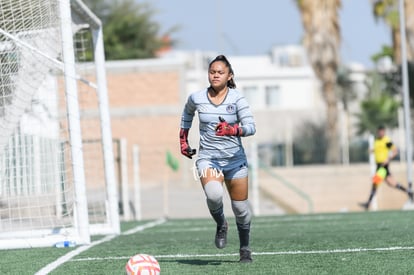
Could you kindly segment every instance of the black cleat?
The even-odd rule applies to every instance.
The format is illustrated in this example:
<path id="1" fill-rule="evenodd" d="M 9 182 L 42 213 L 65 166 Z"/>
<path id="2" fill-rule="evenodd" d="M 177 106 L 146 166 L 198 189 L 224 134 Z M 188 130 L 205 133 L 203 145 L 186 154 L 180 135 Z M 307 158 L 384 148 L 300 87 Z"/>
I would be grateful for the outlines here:
<path id="1" fill-rule="evenodd" d="M 227 243 L 227 237 L 228 225 L 227 221 L 221 226 L 217 226 L 217 229 L 215 239 L 215 244 L 217 248 L 221 249 L 225 247 Z"/>
<path id="2" fill-rule="evenodd" d="M 363 208 L 365 209 L 363 210 L 368 210 L 369 206 L 369 204 L 367 203 L 358 203 L 358 205 L 362 207 Z"/>
<path id="3" fill-rule="evenodd" d="M 246 247 L 244 247 L 240 249 L 240 258 L 239 262 L 242 263 L 251 263 L 253 261 L 251 256 L 251 252 L 250 248 Z"/>

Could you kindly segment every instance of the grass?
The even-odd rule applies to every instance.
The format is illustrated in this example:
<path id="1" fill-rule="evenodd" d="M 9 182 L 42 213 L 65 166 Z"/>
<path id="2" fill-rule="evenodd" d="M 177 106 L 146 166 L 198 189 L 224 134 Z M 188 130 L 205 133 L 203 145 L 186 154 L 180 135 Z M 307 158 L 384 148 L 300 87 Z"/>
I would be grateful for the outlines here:
<path id="1" fill-rule="evenodd" d="M 56 268 L 49 274 L 124 274 L 124 266 L 130 256 L 140 253 L 150 254 L 156 257 L 161 267 L 161 274 L 409 274 L 414 273 L 414 216 L 412 211 L 385 211 L 379 212 L 298 215 L 255 217 L 252 224 L 251 240 L 254 262 L 250 264 L 238 264 L 238 239 L 234 219 L 229 219 L 230 226 L 227 247 L 221 250 L 216 249 L 213 242 L 216 227 L 211 219 L 175 219 L 166 221 L 133 234 L 124 234 L 129 230 L 152 221 L 122 223 L 123 234 L 102 242 L 103 236 L 94 238 L 93 242 L 102 241 L 101 243 L 92 246 Z M 71 251 L 79 248 L 37 248 L 35 249 L 8 250 L 0 251 L 0 274 L 33 274 L 48 264 Z"/>

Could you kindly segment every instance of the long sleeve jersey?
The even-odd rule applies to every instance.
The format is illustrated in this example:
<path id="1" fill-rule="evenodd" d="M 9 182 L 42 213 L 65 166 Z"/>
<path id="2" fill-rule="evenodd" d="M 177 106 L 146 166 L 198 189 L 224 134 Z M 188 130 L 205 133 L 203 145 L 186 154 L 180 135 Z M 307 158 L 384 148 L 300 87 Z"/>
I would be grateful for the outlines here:
<path id="1" fill-rule="evenodd" d="M 256 131 L 254 119 L 246 100 L 236 89 L 229 89 L 225 98 L 221 104 L 217 105 L 213 104 L 208 97 L 208 92 L 205 88 L 204 90 L 191 94 L 188 98 L 183 111 L 181 121 L 181 128 L 187 129 L 191 128 L 192 123 L 196 110 L 199 117 L 199 129 L 200 137 L 199 158 L 209 158 L 216 159 L 231 158 L 240 156 L 244 156 L 244 152 L 240 136 L 216 136 L 215 128 L 219 122 L 219 115 L 231 125 L 238 123 L 242 130 L 243 136 L 247 136 L 254 135 Z"/>

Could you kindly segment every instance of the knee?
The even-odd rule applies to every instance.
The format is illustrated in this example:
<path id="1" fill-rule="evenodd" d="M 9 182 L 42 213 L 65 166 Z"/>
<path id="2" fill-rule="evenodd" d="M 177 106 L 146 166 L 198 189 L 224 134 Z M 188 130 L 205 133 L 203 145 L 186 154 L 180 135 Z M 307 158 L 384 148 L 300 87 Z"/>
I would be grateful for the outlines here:
<path id="1" fill-rule="evenodd" d="M 204 190 L 206 197 L 207 204 L 209 208 L 209 209 L 214 210 L 219 208 L 222 206 L 223 194 L 223 187 L 221 183 L 217 181 L 211 181 L 204 185 Z"/>
<path id="2" fill-rule="evenodd" d="M 250 223 L 251 219 L 251 213 L 248 201 L 249 200 L 237 201 L 232 200 L 231 203 L 234 215 L 235 215 L 236 221 L 237 223 L 242 224 L 246 224 Z"/>

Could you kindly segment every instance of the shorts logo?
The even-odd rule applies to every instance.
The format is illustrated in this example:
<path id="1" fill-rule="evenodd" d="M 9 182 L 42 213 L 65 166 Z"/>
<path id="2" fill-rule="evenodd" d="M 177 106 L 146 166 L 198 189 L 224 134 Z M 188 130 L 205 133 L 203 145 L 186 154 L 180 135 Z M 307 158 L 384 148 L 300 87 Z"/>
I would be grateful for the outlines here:
<path id="1" fill-rule="evenodd" d="M 228 105 L 226 108 L 227 113 L 230 113 L 231 114 L 235 112 L 235 108 L 236 109 L 234 104 L 230 104 L 232 105 Z"/>

